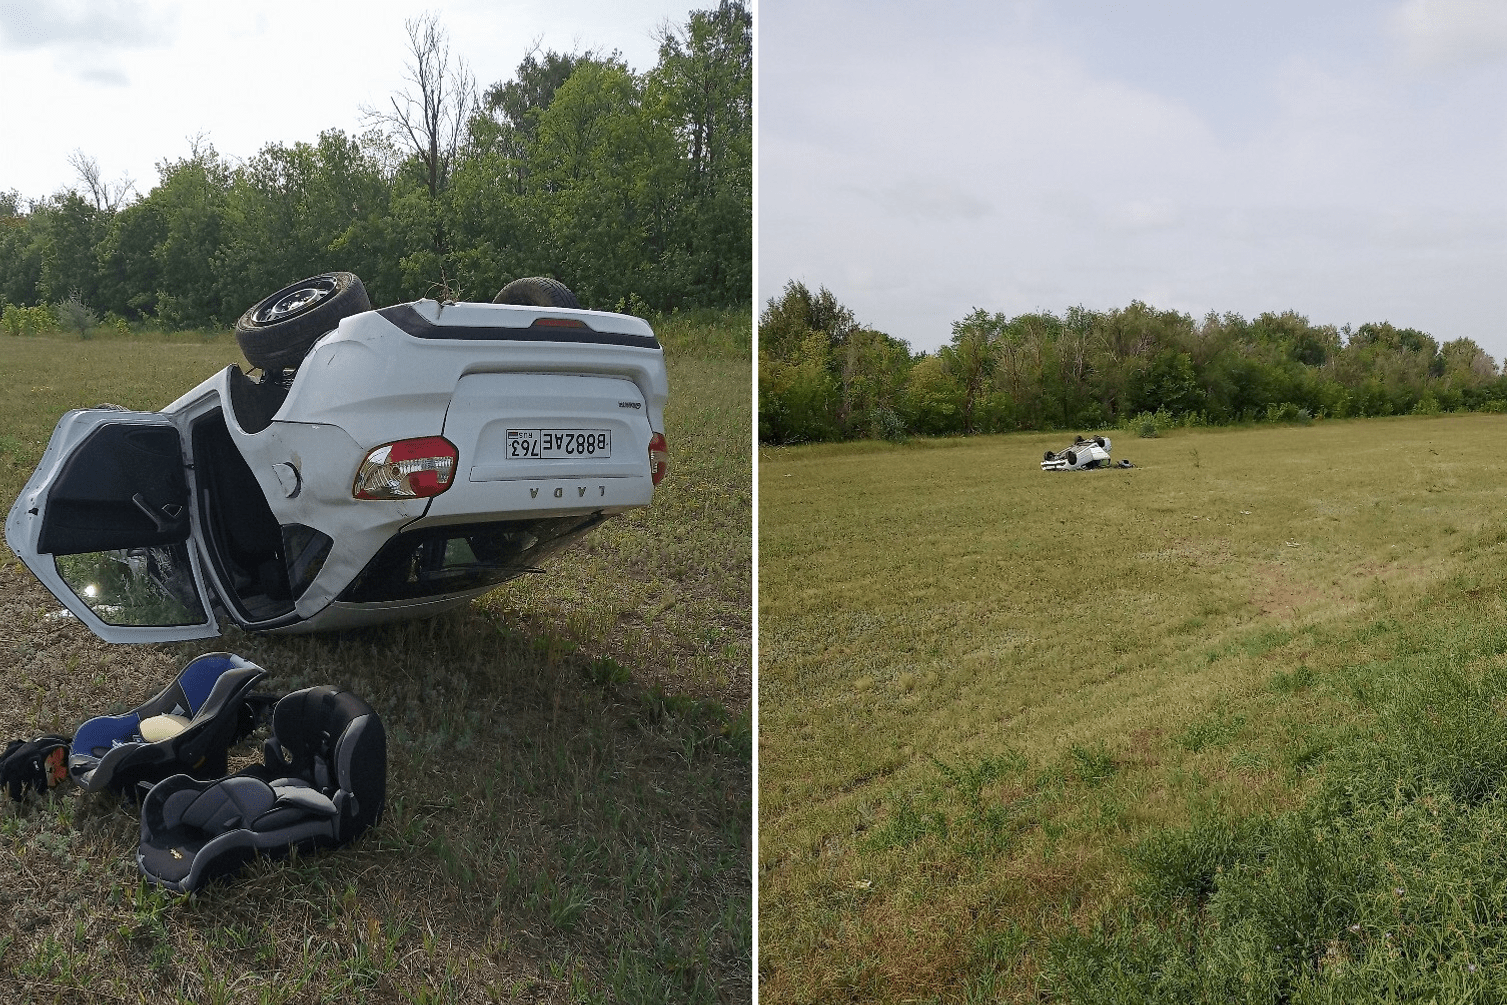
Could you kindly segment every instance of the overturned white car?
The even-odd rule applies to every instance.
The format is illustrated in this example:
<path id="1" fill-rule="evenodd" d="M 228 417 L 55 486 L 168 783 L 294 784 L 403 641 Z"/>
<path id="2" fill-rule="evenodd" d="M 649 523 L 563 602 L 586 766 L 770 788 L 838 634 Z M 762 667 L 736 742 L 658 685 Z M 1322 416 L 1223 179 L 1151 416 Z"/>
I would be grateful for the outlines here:
<path id="1" fill-rule="evenodd" d="M 1090 438 L 1076 437 L 1072 444 L 1060 451 L 1045 451 L 1040 469 L 1048 471 L 1091 470 L 1102 467 L 1112 467 L 1128 468 L 1133 466 L 1127 459 L 1113 464 L 1110 459 L 1111 439 L 1100 434 Z"/>
<path id="2" fill-rule="evenodd" d="M 487 304 L 420 301 L 373 310 L 358 278 L 335 272 L 296 283 L 250 308 L 236 326 L 242 352 L 263 373 L 256 381 L 233 365 L 151 414 L 104 406 L 64 414 L 37 469 L 5 521 L 6 542 L 47 588 L 95 634 L 111 642 L 153 642 L 214 636 L 225 618 L 254 632 L 335 630 L 438 613 L 537 568 L 542 558 L 611 516 L 649 503 L 668 462 L 663 415 L 668 386 L 661 348 L 648 324 L 635 317 L 580 309 L 571 291 L 551 279 L 518 280 Z"/>

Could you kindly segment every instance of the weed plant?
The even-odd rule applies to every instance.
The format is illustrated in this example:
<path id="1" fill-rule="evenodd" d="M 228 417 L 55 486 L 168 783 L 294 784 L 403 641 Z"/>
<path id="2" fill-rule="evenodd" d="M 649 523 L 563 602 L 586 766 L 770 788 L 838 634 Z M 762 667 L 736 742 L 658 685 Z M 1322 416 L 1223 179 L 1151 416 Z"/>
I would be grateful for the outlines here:
<path id="1" fill-rule="evenodd" d="M 1507 995 L 1502 966 L 1507 962 L 1507 855 L 1504 850 L 1507 729 L 1500 709 L 1507 673 L 1499 664 L 1507 632 L 1501 624 L 1486 633 L 1457 620 L 1429 633 L 1446 656 L 1408 652 L 1369 672 L 1381 675 L 1387 696 L 1376 708 L 1375 729 L 1331 754 L 1323 781 L 1301 806 L 1271 819 L 1214 817 L 1186 828 L 1161 831 L 1142 842 L 1131 857 L 1139 876 L 1135 895 L 1116 918 L 1054 938 L 1044 985 L 1077 1002 L 1492 1001 Z M 1460 659 L 1461 634 L 1477 635 L 1470 658 Z"/>
<path id="2" fill-rule="evenodd" d="M 1062 1000 L 1100 1002 L 1497 1000 L 1503 997 L 1503 779 L 1506 775 L 1507 530 L 1498 501 L 1507 463 L 1471 449 L 1503 431 L 1498 416 L 1473 415 L 1166 431 L 1161 437 L 1115 444 L 1136 469 L 1043 474 L 1036 463 L 1049 435 L 761 450 L 760 843 L 761 999 L 773 1002 Z"/>

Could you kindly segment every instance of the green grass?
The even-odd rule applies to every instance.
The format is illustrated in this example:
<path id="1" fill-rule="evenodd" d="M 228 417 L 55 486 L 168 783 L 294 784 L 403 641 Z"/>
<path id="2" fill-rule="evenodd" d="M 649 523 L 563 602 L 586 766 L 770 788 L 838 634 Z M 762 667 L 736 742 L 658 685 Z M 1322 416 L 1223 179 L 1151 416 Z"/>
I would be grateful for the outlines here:
<path id="1" fill-rule="evenodd" d="M 1219 1000 L 1233 985 L 1159 981 L 1182 958 L 1212 974 L 1294 944 L 1232 932 L 1317 931 L 1338 917 L 1282 891 L 1345 888 L 1358 903 L 1382 888 L 1364 877 L 1333 879 L 1312 846 L 1325 831 L 1356 830 L 1346 855 L 1375 854 L 1381 809 L 1341 824 L 1332 787 L 1374 774 L 1373 795 L 1397 777 L 1379 772 L 1380 734 L 1395 739 L 1387 764 L 1436 763 L 1410 790 L 1472 803 L 1463 847 L 1427 841 L 1399 869 L 1486 856 L 1494 738 L 1478 684 L 1507 645 L 1507 614 L 1500 599 L 1507 534 L 1499 503 L 1507 462 L 1481 449 L 1505 428 L 1500 416 L 1325 422 L 1306 427 L 1183 431 L 1115 444 L 1135 470 L 1042 474 L 1036 460 L 1061 434 L 761 450 L 760 464 L 760 998 L 771 1002 L 1137 999 L 1142 992 L 1170 1000 Z M 1278 954 L 1255 986 L 1283 990 L 1342 987 L 1296 982 L 1291 956 Z M 1488 911 L 1494 872 L 1482 866 L 1463 885 Z M 1404 819 L 1424 812 L 1412 797 L 1378 801 Z M 1474 909 L 1433 914 L 1445 932 Z M 1451 898 L 1441 871 L 1432 882 L 1431 904 Z M 1422 970 L 1442 960 L 1442 949 L 1407 959 Z M 1239 888 L 1214 882 L 1234 871 L 1250 880 Z"/>
<path id="2" fill-rule="evenodd" d="M 0 738 L 73 728 L 87 716 L 129 707 L 162 687 L 190 657 L 218 647 L 241 653 L 270 670 L 269 691 L 331 682 L 365 696 L 381 713 L 389 735 L 389 800 L 382 824 L 350 849 L 254 867 L 235 882 L 179 899 L 141 885 L 134 862 L 139 824 L 112 800 L 66 787 L 18 806 L 0 799 L 0 996 L 9 1001 L 343 1002 L 390 1001 L 733 1002 L 751 995 L 751 437 L 748 338 L 735 315 L 668 321 L 670 472 L 649 509 L 608 523 L 552 563 L 546 576 L 529 577 L 444 618 L 340 636 L 264 638 L 230 630 L 223 639 L 182 645 L 108 646 L 53 612 L 58 606 L 8 552 L 0 552 Z M 226 334 L 211 340 L 0 338 L 0 366 L 13 390 L 0 405 L 0 501 L 8 510 L 63 410 L 104 401 L 155 410 L 240 355 Z M 234 751 L 233 767 L 256 755 L 249 747 Z"/>

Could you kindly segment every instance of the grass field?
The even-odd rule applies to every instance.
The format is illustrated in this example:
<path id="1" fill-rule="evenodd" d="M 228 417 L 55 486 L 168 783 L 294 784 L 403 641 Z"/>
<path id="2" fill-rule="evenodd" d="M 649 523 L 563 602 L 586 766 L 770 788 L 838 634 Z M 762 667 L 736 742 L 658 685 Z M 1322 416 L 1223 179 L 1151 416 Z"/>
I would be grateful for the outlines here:
<path id="1" fill-rule="evenodd" d="M 387 812 L 380 826 L 349 849 L 253 868 L 238 881 L 181 899 L 142 886 L 134 860 L 139 825 L 116 801 L 63 786 L 45 799 L 0 800 L 0 999 L 17 1002 L 606 1001 L 739 1002 L 751 997 L 751 516 L 750 323 L 747 314 L 670 319 L 659 328 L 670 369 L 670 471 L 651 508 L 609 523 L 538 575 L 440 619 L 338 637 L 280 638 L 229 632 L 223 639 L 181 645 L 107 646 L 55 612 L 59 607 L 11 555 L 0 549 L 0 739 L 73 728 L 87 716 L 126 709 L 160 689 L 193 655 L 218 648 L 240 653 L 269 669 L 268 691 L 332 682 L 368 698 L 382 716 L 390 738 Z M 104 401 L 155 410 L 240 355 L 225 334 L 216 338 L 0 338 L 0 367 L 10 392 L 0 399 L 0 505 L 9 508 L 63 410 Z"/>
<path id="2" fill-rule="evenodd" d="M 1114 456 L 1135 461 L 1135 469 L 1048 475 L 1036 463 L 1062 434 L 774 449 L 760 451 L 760 1001 L 1311 1001 L 1501 999 L 1501 912 L 1507 806 L 1497 802 L 1496 779 L 1505 779 L 1507 521 L 1501 507 L 1507 461 L 1495 447 L 1507 419 L 1463 415 L 1176 432 L 1158 439 L 1116 438 Z"/>

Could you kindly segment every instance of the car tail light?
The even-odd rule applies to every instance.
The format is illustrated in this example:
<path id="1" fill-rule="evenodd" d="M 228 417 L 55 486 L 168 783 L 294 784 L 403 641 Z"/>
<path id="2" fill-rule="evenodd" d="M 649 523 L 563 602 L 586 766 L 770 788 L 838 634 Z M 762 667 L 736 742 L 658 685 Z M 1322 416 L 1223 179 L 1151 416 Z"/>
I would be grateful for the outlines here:
<path id="1" fill-rule="evenodd" d="M 377 447 L 368 454 L 358 470 L 353 487 L 354 498 L 373 500 L 425 498 L 437 495 L 451 486 L 458 461 L 458 449 L 444 437 L 432 436 L 399 441 Z"/>
<path id="2" fill-rule="evenodd" d="M 654 432 L 651 437 L 648 450 L 652 484 L 656 486 L 661 482 L 666 472 L 668 461 L 668 451 L 666 438 L 663 433 Z"/>

